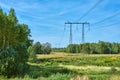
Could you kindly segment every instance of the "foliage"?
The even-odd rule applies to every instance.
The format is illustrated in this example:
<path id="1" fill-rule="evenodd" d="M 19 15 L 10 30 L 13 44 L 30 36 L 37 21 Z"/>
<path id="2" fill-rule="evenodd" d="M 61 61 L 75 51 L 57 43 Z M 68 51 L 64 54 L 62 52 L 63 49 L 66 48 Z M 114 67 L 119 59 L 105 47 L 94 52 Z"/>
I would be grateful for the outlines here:
<path id="1" fill-rule="evenodd" d="M 109 54 L 100 55 L 102 54 L 86 54 L 88 55 L 82 54 L 66 54 L 66 56 L 62 57 L 58 57 L 46 58 L 46 56 L 50 56 L 51 54 L 49 55 L 45 55 L 42 57 L 40 57 L 40 63 L 30 63 L 29 61 L 30 68 L 28 72 L 25 76 L 21 78 L 21 77 L 12 78 L 8 79 L 3 77 L 4 76 L 0 76 L 0 79 L 5 80 L 61 80 L 59 79 L 66 80 L 74 80 L 78 79 L 83 80 L 119 80 L 120 78 L 120 68 L 119 68 L 120 63 L 119 54 L 107 55 Z M 97 66 L 95 69 L 95 67 L 86 69 L 72 69 L 61 67 L 60 68 L 59 64 L 63 64 L 67 65 L 68 62 L 68 65 L 80 65 L 84 67 L 92 65 L 95 66 Z M 106 63 L 104 61 L 108 59 L 112 60 Z M 106 67 L 108 66 L 108 69 L 104 68 L 102 69 L 98 69 L 101 67 Z M 112 71 L 112 66 L 115 66 L 114 68 Z M 110 63 L 113 65 L 106 65 Z M 57 65 L 54 65 L 54 63 L 57 63 Z M 114 69 L 118 69 L 116 70 L 114 72 Z M 97 64 L 101 65 L 102 66 L 98 66 L 99 65 Z M 99 63 L 102 62 L 104 63 Z M 117 66 L 119 67 L 115 67 Z M 59 53 L 58 54 L 59 56 Z M 81 63 L 78 63 L 79 62 Z M 117 61 L 117 64 L 116 63 Z M 114 63 L 116 64 L 113 64 Z M 45 65 L 46 64 L 48 65 Z"/>
<path id="2" fill-rule="evenodd" d="M 28 67 L 28 65 L 24 62 L 28 59 L 25 59 L 28 57 L 25 58 L 24 56 L 24 60 L 23 57 L 20 55 L 24 55 L 25 56 L 25 55 L 21 53 L 18 51 L 17 51 L 10 46 L 5 49 L 0 51 L 0 74 L 1 74 L 8 77 L 14 76 L 18 76 L 22 75 L 27 71 Z"/>
<path id="3" fill-rule="evenodd" d="M 76 53 L 77 52 L 76 49 L 76 45 L 75 47 L 72 43 L 71 45 L 68 45 L 68 47 L 66 51 L 72 53 Z"/>
<path id="4" fill-rule="evenodd" d="M 42 53 L 42 49 L 41 51 L 42 45 L 39 43 L 41 42 L 36 42 L 33 46 L 33 47 L 35 54 L 41 54 Z"/>
<path id="5" fill-rule="evenodd" d="M 28 50 L 29 58 L 28 60 L 31 62 L 32 61 L 33 63 L 36 59 L 36 55 L 34 50 L 32 46 L 29 46 L 27 52 Z"/>
<path id="6" fill-rule="evenodd" d="M 51 44 L 47 42 L 48 43 L 43 44 L 43 45 L 42 49 L 44 54 L 50 54 L 51 50 Z"/>
<path id="7" fill-rule="evenodd" d="M 66 52 L 66 48 L 52 48 L 52 52 Z"/>
<path id="8" fill-rule="evenodd" d="M 15 12 L 13 8 L 11 8 L 8 14 L 4 13 L 1 8 L 0 11 L 0 74 L 8 77 L 24 75 L 24 74 L 28 69 L 28 65 L 26 63 L 28 59 L 29 54 L 28 56 L 27 50 L 28 46 L 29 46 L 33 43 L 31 42 L 33 41 L 28 38 L 32 35 L 30 35 L 30 30 L 26 24 L 18 24 L 18 20 L 15 14 Z"/>
<path id="9" fill-rule="evenodd" d="M 45 57 L 43 56 L 38 59 L 37 58 L 38 63 L 40 63 L 47 66 L 50 65 L 59 65 L 61 63 L 65 65 L 69 65 L 80 66 L 92 65 L 97 66 L 95 65 L 100 66 L 110 66 L 119 67 L 120 63 L 120 59 L 119 56 L 115 56 L 116 54 L 114 56 L 114 53 L 112 57 L 112 55 L 103 54 L 105 55 L 97 54 L 85 54 L 87 55 L 83 54 L 73 54 L 75 55 L 71 54 L 66 54 L 66 56 L 56 56 L 52 55 L 52 57 L 48 57 L 48 59 L 46 55 Z M 60 54 L 59 52 L 58 55 Z M 50 56 L 49 54 L 48 56 Z"/>
<path id="10" fill-rule="evenodd" d="M 79 78 L 76 78 L 77 74 L 79 76 L 80 79 L 84 80 L 84 79 L 93 80 L 95 79 L 95 80 L 110 80 L 110 79 L 112 76 L 116 75 L 116 76 L 119 76 L 120 72 L 119 70 L 114 73 L 111 70 L 111 69 L 105 69 L 103 68 L 103 70 L 101 69 L 98 70 L 99 67 L 101 67 L 101 66 L 98 66 L 98 68 L 95 69 L 93 68 L 93 69 L 88 68 L 88 69 L 80 69 L 78 70 L 78 69 L 69 69 L 69 68 L 60 67 L 59 64 L 67 64 L 67 62 L 66 63 L 64 63 L 64 60 L 66 60 L 67 58 L 68 62 L 71 62 L 71 59 L 68 58 L 69 56 L 68 57 L 60 58 L 60 59 L 55 57 L 51 59 L 51 58 L 48 58 L 46 59 L 46 58 L 43 58 L 44 60 L 41 60 L 41 62 L 40 63 L 38 63 L 37 64 L 35 63 L 33 64 L 33 63 L 30 63 L 30 65 L 33 65 L 31 66 L 30 71 L 29 71 L 30 73 L 28 75 L 31 76 L 31 78 L 34 78 L 34 79 L 42 79 L 38 77 L 44 77 L 44 79 L 43 80 L 45 79 L 45 80 L 49 80 L 50 79 L 50 80 L 54 80 L 55 79 L 56 80 L 57 79 L 57 80 L 60 80 L 62 78 L 62 80 L 66 79 L 65 80 L 69 80 L 72 79 L 75 80 Z M 80 64 L 82 66 L 86 67 L 88 65 L 89 66 L 89 65 L 92 65 L 92 64 L 97 66 L 97 64 L 93 64 L 94 63 L 95 59 L 97 59 L 98 58 L 98 61 L 100 59 L 103 60 L 105 58 L 109 57 L 109 56 L 106 56 L 106 57 L 101 57 L 100 58 L 97 56 L 97 57 L 94 57 L 94 58 L 90 56 L 89 57 L 86 57 L 86 59 L 83 58 L 81 59 L 81 58 L 78 60 L 78 57 L 74 57 L 74 59 L 72 59 L 72 60 L 74 60 L 70 65 L 76 65 L 74 64 L 76 60 L 78 60 L 76 63 L 78 63 L 80 60 L 82 60 L 82 62 L 85 62 L 85 60 L 87 60 L 86 62 L 88 61 L 88 63 L 86 63 L 86 66 L 84 64 Z M 92 60 L 94 62 L 91 64 L 89 61 L 90 60 L 93 58 L 93 60 Z M 48 62 L 51 63 L 51 64 L 48 65 L 45 65 L 46 63 L 48 63 Z M 57 65 L 54 65 L 54 63 L 56 63 L 57 62 Z M 59 59 L 59 62 L 56 61 Z M 103 65 L 102 66 L 106 66 L 105 64 Z M 111 66 L 111 65 L 107 65 L 107 66 Z M 87 60 L 87 58 L 90 58 Z M 116 64 L 113 65 L 116 66 Z M 63 59 L 65 59 L 63 60 Z M 46 60 L 44 61 L 44 60 Z M 72 55 L 73 56 L 73 55 Z M 91 58 L 90 57 L 91 57 Z M 76 58 L 77 58 L 77 59 Z M 59 75 L 59 76 L 58 76 Z M 54 77 L 53 76 L 54 76 Z"/>
<path id="11" fill-rule="evenodd" d="M 111 67 L 111 72 L 113 73 L 117 72 L 117 69 L 115 67 Z"/>
<path id="12" fill-rule="evenodd" d="M 60 73 L 61 74 L 71 74 L 76 73 L 76 72 L 68 69 L 56 66 L 51 65 L 50 67 L 50 65 L 48 66 L 34 65 L 33 64 L 30 68 L 30 70 L 28 74 L 30 76 L 33 78 L 44 77 L 48 77 L 54 74 Z"/>
<path id="13" fill-rule="evenodd" d="M 71 44 L 67 46 L 66 51 L 70 53 L 83 53 L 96 54 L 116 54 L 120 53 L 120 43 L 112 43 L 100 41 L 97 43 L 91 43 L 77 44 Z"/>
<path id="14" fill-rule="evenodd" d="M 16 16 L 15 15 L 14 9 L 11 8 L 8 15 L 1 10 L 3 9 L 0 9 L 0 48 L 4 49 L 10 45 L 12 45 L 14 49 L 17 45 L 17 43 L 21 42 L 26 44 L 27 46 L 27 47 L 31 45 L 32 44 L 32 40 L 29 39 L 30 35 L 30 30 L 26 24 L 18 24 L 18 21 Z"/>
<path id="15" fill-rule="evenodd" d="M 110 76 L 102 75 L 91 75 L 89 78 L 89 80 L 110 80 Z"/>
<path id="16" fill-rule="evenodd" d="M 33 46 L 33 47 L 35 54 L 50 54 L 51 50 L 52 52 L 51 46 L 50 42 L 49 44 L 48 42 L 42 45 L 41 46 L 40 42 L 36 42 Z"/>

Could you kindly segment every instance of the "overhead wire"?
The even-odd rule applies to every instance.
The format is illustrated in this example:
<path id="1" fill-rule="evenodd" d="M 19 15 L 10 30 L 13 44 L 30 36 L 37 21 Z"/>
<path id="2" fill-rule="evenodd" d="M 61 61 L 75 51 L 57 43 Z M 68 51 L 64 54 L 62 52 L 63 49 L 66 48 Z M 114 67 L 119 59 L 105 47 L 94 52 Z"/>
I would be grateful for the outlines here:
<path id="1" fill-rule="evenodd" d="M 115 13 L 114 15 L 111 15 L 103 19 L 92 24 L 90 25 L 95 25 L 101 23 L 102 23 L 107 20 L 115 17 L 116 16 L 120 15 L 120 12 L 117 12 L 119 13 Z"/>
<path id="2" fill-rule="evenodd" d="M 96 5 L 94 5 L 84 14 L 76 21 L 79 21 L 83 19 L 85 17 L 94 9 L 104 0 L 100 0 L 96 3 L 94 4 Z M 119 12 L 117 13 L 116 13 L 113 15 L 107 17 L 101 20 L 91 24 L 92 26 L 103 22 L 108 20 L 109 19 L 110 19 L 120 14 L 120 12 Z M 103 28 L 106 27 L 112 26 L 120 23 L 113 23 L 108 25 L 102 26 Z M 89 27 L 87 33 L 90 29 L 90 25 Z M 95 29 L 97 29 L 96 27 Z"/>
<path id="3" fill-rule="evenodd" d="M 94 9 L 104 0 L 98 0 L 90 9 L 77 20 L 78 21 L 82 20 L 82 19 L 86 16 Z M 88 25 L 88 29 L 86 33 L 90 31 L 90 25 Z"/>
<path id="4" fill-rule="evenodd" d="M 80 17 L 77 21 L 79 21 L 86 16 L 94 9 L 104 0 L 99 0 L 96 4 L 91 7 L 87 12 Z"/>
<path id="5" fill-rule="evenodd" d="M 100 29 L 113 26 L 114 25 L 120 24 L 120 20 L 119 22 L 117 22 L 110 24 L 104 26 L 98 27 L 100 28 L 96 27 L 95 26 L 94 31 L 96 29 Z"/>

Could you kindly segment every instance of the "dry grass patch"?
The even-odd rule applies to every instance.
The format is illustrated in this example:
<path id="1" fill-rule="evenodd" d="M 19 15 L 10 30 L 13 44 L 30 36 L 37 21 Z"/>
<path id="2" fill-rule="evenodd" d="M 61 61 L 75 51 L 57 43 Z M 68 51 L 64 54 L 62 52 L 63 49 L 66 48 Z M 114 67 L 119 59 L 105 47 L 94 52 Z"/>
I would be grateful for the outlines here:
<path id="1" fill-rule="evenodd" d="M 112 76 L 110 80 L 120 80 L 120 76 Z"/>
<path id="2" fill-rule="evenodd" d="M 65 65 L 59 64 L 60 67 L 62 67 L 70 69 L 77 69 L 90 70 L 98 70 L 96 71 L 101 70 L 110 70 L 111 68 L 112 67 L 102 66 L 79 66 L 69 65 Z M 114 67 L 118 70 L 120 70 L 120 68 L 118 67 Z"/>
<path id="3" fill-rule="evenodd" d="M 69 80 L 89 80 L 88 76 L 85 75 L 81 76 L 78 75 L 74 77 Z"/>
<path id="4" fill-rule="evenodd" d="M 101 56 L 105 57 L 103 56 L 110 57 L 116 57 L 120 56 L 120 54 L 85 54 L 81 53 L 77 54 L 70 53 L 58 52 L 53 52 L 50 54 L 37 54 L 37 58 L 67 58 L 65 57 L 69 58 L 70 57 L 75 58 L 73 57 L 77 58 L 78 56 L 78 58 L 83 57 L 103 57 Z"/>

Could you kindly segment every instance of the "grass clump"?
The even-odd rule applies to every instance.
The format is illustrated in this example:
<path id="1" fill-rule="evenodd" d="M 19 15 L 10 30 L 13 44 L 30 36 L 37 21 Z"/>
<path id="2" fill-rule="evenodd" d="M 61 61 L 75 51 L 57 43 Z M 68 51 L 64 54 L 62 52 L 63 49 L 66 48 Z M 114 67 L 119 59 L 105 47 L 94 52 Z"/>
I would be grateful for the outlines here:
<path id="1" fill-rule="evenodd" d="M 47 80 L 70 80 L 71 77 L 70 74 L 64 74 L 56 73 L 58 74 L 54 74 L 47 78 Z"/>

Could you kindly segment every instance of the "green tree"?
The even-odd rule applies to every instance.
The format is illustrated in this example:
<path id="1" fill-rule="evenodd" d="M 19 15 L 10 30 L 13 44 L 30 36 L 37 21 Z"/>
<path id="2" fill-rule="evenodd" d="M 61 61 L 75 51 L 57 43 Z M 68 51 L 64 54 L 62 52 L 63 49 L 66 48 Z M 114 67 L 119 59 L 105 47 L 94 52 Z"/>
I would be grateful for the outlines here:
<path id="1" fill-rule="evenodd" d="M 29 57 L 29 54 L 27 52 L 28 43 L 31 43 L 29 38 L 30 36 L 30 31 L 27 25 L 25 24 L 18 24 L 18 21 L 14 11 L 14 9 L 10 9 L 9 13 L 8 15 L 1 10 L 3 9 L 0 9 L 0 74 L 2 74 L 8 77 L 15 76 L 22 74 L 24 74 L 28 68 L 27 64 L 26 63 Z"/>
<path id="2" fill-rule="evenodd" d="M 36 42 L 33 46 L 33 47 L 35 54 L 42 54 L 42 49 L 41 51 L 42 45 L 41 46 L 40 42 Z"/>
<path id="3" fill-rule="evenodd" d="M 34 62 L 36 59 L 36 55 L 32 46 L 29 46 L 27 52 L 28 50 L 29 55 L 29 59 L 27 60 Z"/>
<path id="4" fill-rule="evenodd" d="M 75 44 L 70 44 L 69 46 L 68 44 L 67 51 L 67 52 L 72 53 L 76 53 L 76 49 Z"/>
<path id="5" fill-rule="evenodd" d="M 119 53 L 119 45 L 117 43 L 113 43 L 112 46 L 112 53 L 116 53 L 115 54 Z"/>
<path id="6" fill-rule="evenodd" d="M 31 46 L 32 44 L 32 40 L 30 40 L 31 35 L 30 34 L 30 28 L 29 30 L 28 25 L 24 24 L 17 24 L 16 30 L 16 34 L 18 34 L 16 38 L 18 41 L 18 42 L 22 42 L 26 43 L 27 47 Z"/>
<path id="7" fill-rule="evenodd" d="M 43 44 L 43 45 L 42 49 L 44 54 L 50 54 L 51 50 L 52 52 L 51 45 L 51 44 L 47 42 L 48 43 Z"/>
<path id="8" fill-rule="evenodd" d="M 97 54 L 115 54 L 120 53 L 120 43 L 113 43 L 101 41 L 97 42 L 99 43 L 90 43 L 78 44 L 80 45 L 76 44 L 71 44 L 67 46 L 66 51 L 70 53 L 84 53 Z"/>
<path id="9" fill-rule="evenodd" d="M 82 45 L 82 52 L 85 53 L 90 53 L 90 48 L 89 43 L 86 43 Z"/>

